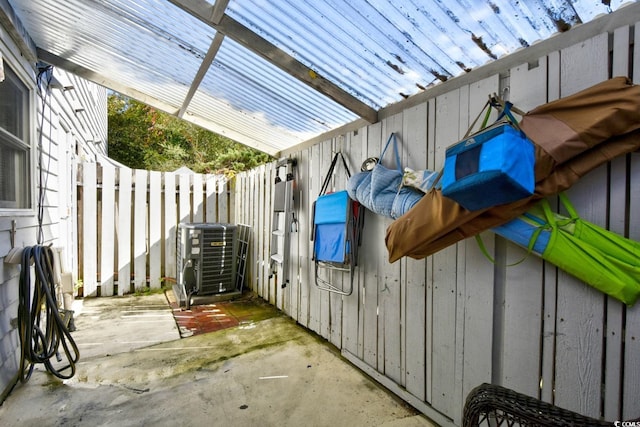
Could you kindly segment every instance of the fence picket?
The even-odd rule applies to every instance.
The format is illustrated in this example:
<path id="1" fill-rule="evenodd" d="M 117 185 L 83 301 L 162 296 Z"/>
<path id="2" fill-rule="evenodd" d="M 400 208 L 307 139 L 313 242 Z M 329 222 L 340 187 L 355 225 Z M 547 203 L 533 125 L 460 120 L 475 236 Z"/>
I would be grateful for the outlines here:
<path id="1" fill-rule="evenodd" d="M 624 330 L 624 338 L 625 345 L 623 357 L 624 369 L 624 376 L 622 380 L 622 419 L 631 419 L 640 416 L 640 411 L 638 407 L 638 397 L 640 393 L 640 327 L 640 303 L 636 303 L 632 308 L 626 308 L 626 326 Z M 629 238 L 637 241 L 640 240 L 640 189 L 636 186 L 631 190 L 629 206 Z M 640 182 L 640 154 L 632 153 L 630 163 L 630 182 Z M 636 48 L 636 53 L 640 49 Z"/>
<path id="2" fill-rule="evenodd" d="M 222 223 L 226 223 L 230 222 L 231 218 L 229 210 L 228 195 L 228 188 L 227 190 L 228 183 L 226 179 L 218 179 L 218 222 Z"/>
<path id="3" fill-rule="evenodd" d="M 591 417 L 598 417 L 601 396 L 602 364 L 602 334 L 605 320 L 603 315 L 605 303 L 603 295 L 563 271 L 558 271 L 557 315 L 557 334 L 555 364 L 555 404 Z M 561 85 L 561 96 L 567 96 L 606 79 L 608 75 L 608 65 L 605 61 L 593 62 L 595 58 L 607 58 L 609 42 L 608 36 L 604 34 L 562 50 L 560 71 Z M 605 194 L 607 181 L 606 166 L 602 166 L 586 175 L 567 192 L 576 209 L 584 219 L 605 226 L 607 211 Z M 570 392 L 577 389 L 585 391 L 579 394 Z"/>
<path id="4" fill-rule="evenodd" d="M 114 290 L 114 263 L 115 252 L 114 248 L 115 236 L 115 219 L 114 215 L 115 197 L 115 168 L 111 165 L 106 163 L 102 165 L 102 187 L 101 210 L 101 232 L 99 241 L 100 247 L 100 276 L 101 296 L 113 296 Z"/>
<path id="5" fill-rule="evenodd" d="M 193 187 L 192 196 L 192 211 L 193 215 L 192 222 L 196 223 L 200 223 L 204 222 L 204 210 L 203 183 L 203 179 L 202 175 L 198 174 L 194 174 L 192 177 L 192 183 Z"/>
<path id="6" fill-rule="evenodd" d="M 176 245 L 177 217 L 176 198 L 175 175 L 171 173 L 164 173 L 164 228 L 163 232 L 164 246 L 164 276 L 168 278 L 176 278 Z"/>
<path id="7" fill-rule="evenodd" d="M 149 268 L 149 284 L 151 289 L 158 289 L 162 286 L 161 275 L 162 260 L 161 257 L 161 228 L 162 224 L 160 215 L 156 214 L 161 211 L 161 173 L 156 171 L 149 172 L 149 205 L 148 250 L 149 254 L 148 258 Z"/>
<path id="8" fill-rule="evenodd" d="M 405 278 L 402 285 L 402 313 L 406 313 L 406 320 L 402 325 L 402 334 L 401 332 L 403 354 L 401 359 L 403 376 L 401 384 L 410 392 L 422 401 L 426 400 L 425 393 L 425 370 L 426 321 L 427 315 L 425 278 L 426 274 L 426 264 L 424 260 L 405 259 L 404 264 L 404 270 L 400 275 Z M 403 123 L 403 131 L 404 145 L 403 149 L 404 157 L 403 164 L 407 167 L 417 170 L 425 169 L 427 162 L 427 124 L 427 104 L 423 104 L 408 111 Z"/>
<path id="9" fill-rule="evenodd" d="M 148 216 L 147 205 L 147 171 L 135 169 L 134 174 L 134 201 L 133 222 L 134 226 L 133 233 L 134 267 L 133 286 L 136 291 L 146 287 L 146 265 L 147 221 Z"/>
<path id="10" fill-rule="evenodd" d="M 217 197 L 217 179 L 215 175 L 207 175 L 205 182 L 206 199 L 205 220 L 208 223 L 217 223 L 217 205 L 216 201 Z"/>
<path id="11" fill-rule="evenodd" d="M 604 372 L 605 382 L 610 392 L 605 395 L 604 408 L 605 419 L 622 419 L 620 411 L 622 372 L 622 353 L 624 346 L 622 339 L 624 328 L 624 305 L 612 298 L 607 298 L 606 304 L 605 357 L 607 361 L 607 367 Z M 611 195 L 608 209 L 610 217 L 610 230 L 624 236 L 626 227 L 625 223 L 628 212 L 627 200 L 628 194 L 626 179 L 629 173 L 627 169 L 627 157 L 615 158 L 611 163 L 609 191 Z M 630 28 L 627 26 L 617 29 L 614 33 L 612 64 L 612 76 L 624 75 L 629 68 L 630 50 L 628 46 L 630 34 Z M 625 209 L 620 209 L 623 205 Z"/>
<path id="12" fill-rule="evenodd" d="M 118 227 L 117 231 L 118 251 L 118 281 L 118 295 L 123 295 L 130 292 L 131 260 L 131 200 L 132 178 L 131 169 L 125 168 L 119 168 L 119 174 L 117 220 Z"/>
<path id="13" fill-rule="evenodd" d="M 299 257 L 299 268 L 300 274 L 298 278 L 299 286 L 299 305 L 297 321 L 306 328 L 309 323 L 309 289 L 312 285 L 310 281 L 309 271 L 311 270 L 311 262 L 312 254 L 310 250 L 310 236 L 312 224 L 311 213 L 312 198 L 306 189 L 310 186 L 309 158 L 310 154 L 309 150 L 305 150 L 301 154 L 298 160 L 297 171 L 297 184 L 300 189 L 299 193 L 298 230 L 298 238 L 300 242 Z"/>
<path id="14" fill-rule="evenodd" d="M 190 179 L 190 175 L 182 174 L 178 176 L 179 187 L 178 188 L 178 215 L 180 223 L 191 223 L 191 213 L 190 196 L 191 190 Z"/>

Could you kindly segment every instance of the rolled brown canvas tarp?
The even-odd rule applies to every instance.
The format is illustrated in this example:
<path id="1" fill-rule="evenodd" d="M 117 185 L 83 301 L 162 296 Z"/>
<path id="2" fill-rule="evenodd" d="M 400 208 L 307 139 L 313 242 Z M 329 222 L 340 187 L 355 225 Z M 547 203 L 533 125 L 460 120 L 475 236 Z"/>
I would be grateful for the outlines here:
<path id="1" fill-rule="evenodd" d="M 569 188 L 588 172 L 616 157 L 632 152 L 640 148 L 640 86 L 633 85 L 627 77 L 616 77 L 564 98 L 537 107 L 523 116 L 520 126 L 536 146 L 536 185 L 534 195 L 520 201 L 477 211 L 468 211 L 454 201 L 443 196 L 440 190 L 431 190 L 412 209 L 396 220 L 388 227 L 385 239 L 390 262 L 394 262 L 404 256 L 419 259 L 429 256 L 459 241 L 509 221 L 527 211 L 541 198 L 556 194 Z"/>

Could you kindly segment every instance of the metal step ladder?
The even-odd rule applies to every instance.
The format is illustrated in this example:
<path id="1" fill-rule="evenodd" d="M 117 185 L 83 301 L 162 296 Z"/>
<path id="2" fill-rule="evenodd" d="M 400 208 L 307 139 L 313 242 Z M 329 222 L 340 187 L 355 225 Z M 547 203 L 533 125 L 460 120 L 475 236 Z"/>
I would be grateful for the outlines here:
<path id="1" fill-rule="evenodd" d="M 289 281 L 290 234 L 297 228 L 297 221 L 293 210 L 294 174 L 293 170 L 296 165 L 296 159 L 288 158 L 279 160 L 276 166 L 276 173 L 273 204 L 272 233 L 270 256 L 270 277 L 277 276 L 280 272 L 281 279 L 280 283 L 282 288 L 285 288 Z"/>

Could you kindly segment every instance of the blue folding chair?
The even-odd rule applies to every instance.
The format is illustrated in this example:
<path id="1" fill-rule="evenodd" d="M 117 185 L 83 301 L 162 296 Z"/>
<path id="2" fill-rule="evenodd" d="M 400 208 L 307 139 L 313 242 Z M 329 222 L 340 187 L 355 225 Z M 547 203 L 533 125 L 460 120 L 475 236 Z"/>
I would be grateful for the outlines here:
<path id="1" fill-rule="evenodd" d="M 334 157 L 318 197 L 313 206 L 313 229 L 311 238 L 313 242 L 313 259 L 315 263 L 315 284 L 319 289 L 344 295 L 350 295 L 353 290 L 353 285 L 357 260 L 357 253 L 360 242 L 364 218 L 364 209 L 361 209 L 360 204 L 350 198 L 346 190 L 330 193 L 326 192 L 338 159 L 340 155 L 348 177 L 350 174 L 343 155 L 339 151 Z M 342 275 L 334 275 L 332 271 L 349 273 L 348 286 L 345 286 Z"/>

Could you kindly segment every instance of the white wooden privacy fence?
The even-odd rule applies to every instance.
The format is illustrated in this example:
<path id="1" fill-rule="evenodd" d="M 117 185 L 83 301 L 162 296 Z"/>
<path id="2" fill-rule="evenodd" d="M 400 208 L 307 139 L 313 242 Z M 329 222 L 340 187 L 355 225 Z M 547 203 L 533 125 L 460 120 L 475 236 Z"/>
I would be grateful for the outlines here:
<path id="1" fill-rule="evenodd" d="M 123 295 L 146 287 L 161 288 L 163 280 L 176 280 L 176 235 L 177 225 L 182 222 L 230 223 L 229 188 L 227 178 L 221 175 L 183 174 L 165 173 L 116 167 L 106 161 L 99 163 L 81 163 L 78 182 L 79 272 L 81 296 L 102 296 Z"/>
<path id="2" fill-rule="evenodd" d="M 640 417 L 640 302 L 630 309 L 533 255 L 518 265 L 506 267 L 509 262 L 523 258 L 525 251 L 487 230 L 482 237 L 497 261 L 494 265 L 482 254 L 474 239 L 459 242 L 423 260 L 403 259 L 390 265 L 383 237 L 390 220 L 367 211 L 354 294 L 345 297 L 316 289 L 310 235 L 312 206 L 335 151 L 343 151 L 354 173 L 366 157 L 378 156 L 390 132 L 399 134 L 405 167 L 436 170 L 442 166 L 445 148 L 460 139 L 491 93 L 507 93 L 514 104 L 525 110 L 573 93 L 614 76 L 631 74 L 640 83 L 640 25 L 623 27 L 563 47 L 468 84 L 462 84 L 377 123 L 291 154 L 297 159 L 295 205 L 298 226 L 291 230 L 290 283 L 284 283 L 268 269 L 274 164 L 238 175 L 235 185 L 235 218 L 255 230 L 250 260 L 253 289 L 302 324 L 338 346 L 344 356 L 440 424 L 461 426 L 464 401 L 470 390 L 484 382 L 499 384 L 591 417 L 602 417 L 611 421 Z M 640 154 L 633 153 L 590 172 L 567 193 L 583 218 L 640 241 Z M 344 175 L 334 178 L 335 189 L 344 189 Z"/>

